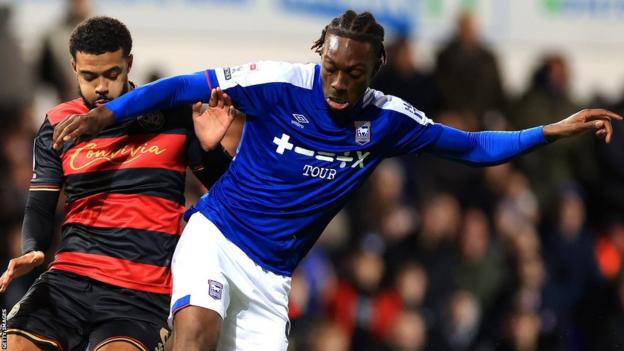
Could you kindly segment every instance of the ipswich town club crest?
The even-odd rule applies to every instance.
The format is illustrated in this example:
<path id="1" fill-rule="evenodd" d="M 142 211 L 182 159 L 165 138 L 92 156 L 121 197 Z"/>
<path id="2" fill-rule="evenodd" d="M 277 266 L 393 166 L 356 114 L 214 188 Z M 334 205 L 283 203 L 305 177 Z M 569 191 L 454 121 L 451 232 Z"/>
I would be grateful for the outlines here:
<path id="1" fill-rule="evenodd" d="M 369 143 L 371 139 L 371 121 L 355 121 L 355 142 L 360 145 L 363 145 Z"/>

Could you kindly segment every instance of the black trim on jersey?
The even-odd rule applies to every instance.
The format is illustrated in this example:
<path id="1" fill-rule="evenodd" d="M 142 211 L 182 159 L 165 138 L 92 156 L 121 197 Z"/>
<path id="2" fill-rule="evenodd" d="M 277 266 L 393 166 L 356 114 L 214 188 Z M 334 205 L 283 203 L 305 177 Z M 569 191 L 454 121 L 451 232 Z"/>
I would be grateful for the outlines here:
<path id="1" fill-rule="evenodd" d="M 58 252 L 75 252 L 100 255 L 122 259 L 134 262 L 148 264 L 163 267 L 169 267 L 179 236 L 160 232 L 126 228 L 105 228 L 93 227 L 75 224 L 65 225 L 62 242 Z"/>
<path id="2" fill-rule="evenodd" d="M 183 191 L 185 184 L 185 174 L 175 171 L 163 169 L 151 168 L 133 168 L 131 169 L 126 169 L 92 172 L 70 175 L 66 176 L 66 185 L 65 192 L 67 196 L 67 201 L 71 202 L 97 193 L 110 192 L 113 188 L 115 193 L 130 194 L 141 194 L 159 197 L 184 205 L 185 203 Z"/>
<path id="3" fill-rule="evenodd" d="M 41 251 L 45 252 L 49 248 L 51 240 L 53 236 L 55 211 L 60 191 L 29 191 L 22 227 L 22 239 L 21 243 L 22 255 L 31 251 Z"/>

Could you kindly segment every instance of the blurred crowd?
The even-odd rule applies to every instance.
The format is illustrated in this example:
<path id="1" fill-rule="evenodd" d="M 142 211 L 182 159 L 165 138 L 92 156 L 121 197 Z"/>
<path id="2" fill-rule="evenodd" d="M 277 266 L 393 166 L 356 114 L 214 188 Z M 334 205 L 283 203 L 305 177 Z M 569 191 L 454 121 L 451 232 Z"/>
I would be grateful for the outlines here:
<path id="1" fill-rule="evenodd" d="M 497 167 L 473 168 L 423 154 L 384 161 L 348 205 L 330 224 L 293 276 L 289 313 L 292 324 L 290 335 L 292 350 L 301 351 L 453 351 L 624 350 L 624 123 L 615 123 L 613 142 L 606 146 L 589 135 L 562 141 Z M 440 47 L 432 71 L 414 62 L 414 40 L 399 37 L 387 46 L 389 60 L 373 83 L 375 88 L 408 101 L 436 121 L 465 130 L 514 130 L 555 122 L 585 107 L 604 107 L 623 114 L 624 101 L 607 101 L 597 96 L 593 101 L 576 101 L 570 94 L 569 58 L 557 53 L 547 53 L 536 65 L 529 85 L 520 96 L 512 96 L 503 88 L 496 52 L 483 43 L 473 17 L 466 13 L 458 18 L 455 35 Z M 39 85 L 47 85 L 56 91 L 58 102 L 77 97 L 77 88 L 67 62 L 67 39 L 72 28 L 89 14 L 83 1 L 72 1 L 66 18 L 43 37 L 41 54 L 33 63 L 26 63 L 8 26 L 9 7 L 0 7 L 0 124 L 0 269 L 4 270 L 9 259 L 20 255 L 20 226 L 32 171 L 31 144 L 41 116 L 32 116 L 33 93 Z M 20 299 L 40 270 L 15 281 L 0 299 L 0 307 L 8 309 Z M 187 193 L 188 204 L 196 200 L 203 190 L 190 178 Z M 58 203 L 57 228 L 63 219 L 63 203 Z M 54 246 L 46 257 L 54 257 Z"/>

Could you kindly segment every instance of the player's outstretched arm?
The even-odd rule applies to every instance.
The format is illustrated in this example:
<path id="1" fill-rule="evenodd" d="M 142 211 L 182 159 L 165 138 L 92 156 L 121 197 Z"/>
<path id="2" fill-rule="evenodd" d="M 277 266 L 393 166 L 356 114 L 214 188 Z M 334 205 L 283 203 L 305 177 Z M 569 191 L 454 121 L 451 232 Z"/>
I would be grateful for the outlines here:
<path id="1" fill-rule="evenodd" d="M 53 141 L 53 147 L 58 150 L 63 142 L 72 141 L 83 135 L 95 135 L 108 126 L 126 119 L 138 116 L 145 113 L 168 108 L 181 104 L 193 103 L 199 101 L 206 102 L 209 98 L 207 81 L 204 72 L 192 74 L 176 76 L 160 80 L 135 89 L 115 99 L 84 114 L 74 115 L 69 115 L 54 128 Z"/>
<path id="2" fill-rule="evenodd" d="M 503 163 L 516 156 L 540 146 L 548 143 L 543 134 L 543 128 L 539 127 L 518 131 L 497 131 L 467 132 L 442 125 L 436 125 L 437 128 L 441 128 L 439 135 L 436 139 L 425 151 L 441 157 L 458 161 L 467 164 L 475 166 L 489 166 Z"/>
<path id="3" fill-rule="evenodd" d="M 428 147 L 427 151 L 443 157 L 478 166 L 488 166 L 503 163 L 515 157 L 547 143 L 547 142 L 593 130 L 598 138 L 603 138 L 608 144 L 612 135 L 611 120 L 622 120 L 622 117 L 609 111 L 600 109 L 590 109 L 581 111 L 559 122 L 542 127 L 537 127 L 520 131 L 506 132 L 495 131 L 475 132 L 466 132 L 444 126 L 438 125 L 441 130 L 435 141 Z"/>

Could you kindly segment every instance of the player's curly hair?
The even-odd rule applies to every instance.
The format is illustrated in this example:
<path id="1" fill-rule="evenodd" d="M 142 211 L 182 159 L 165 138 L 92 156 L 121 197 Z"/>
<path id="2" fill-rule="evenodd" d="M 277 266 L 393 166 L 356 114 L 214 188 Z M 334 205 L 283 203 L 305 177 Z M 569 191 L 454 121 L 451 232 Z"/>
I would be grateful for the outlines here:
<path id="1" fill-rule="evenodd" d="M 378 23 L 370 12 L 363 12 L 359 14 L 352 10 L 347 10 L 341 15 L 333 19 L 322 31 L 320 38 L 314 42 L 311 48 L 320 55 L 324 44 L 325 40 L 327 34 L 332 34 L 348 38 L 359 41 L 367 42 L 372 44 L 376 55 L 379 60 L 378 66 L 386 62 L 386 52 L 383 44 L 385 31 L 383 27 Z"/>
<path id="2" fill-rule="evenodd" d="M 69 46 L 71 55 L 75 60 L 77 52 L 98 55 L 109 52 L 114 52 L 122 48 L 124 57 L 130 56 L 132 46 L 132 39 L 129 31 L 123 23 L 114 18 L 102 16 L 95 16 L 87 19 L 78 25 L 73 31 L 70 37 Z"/>

